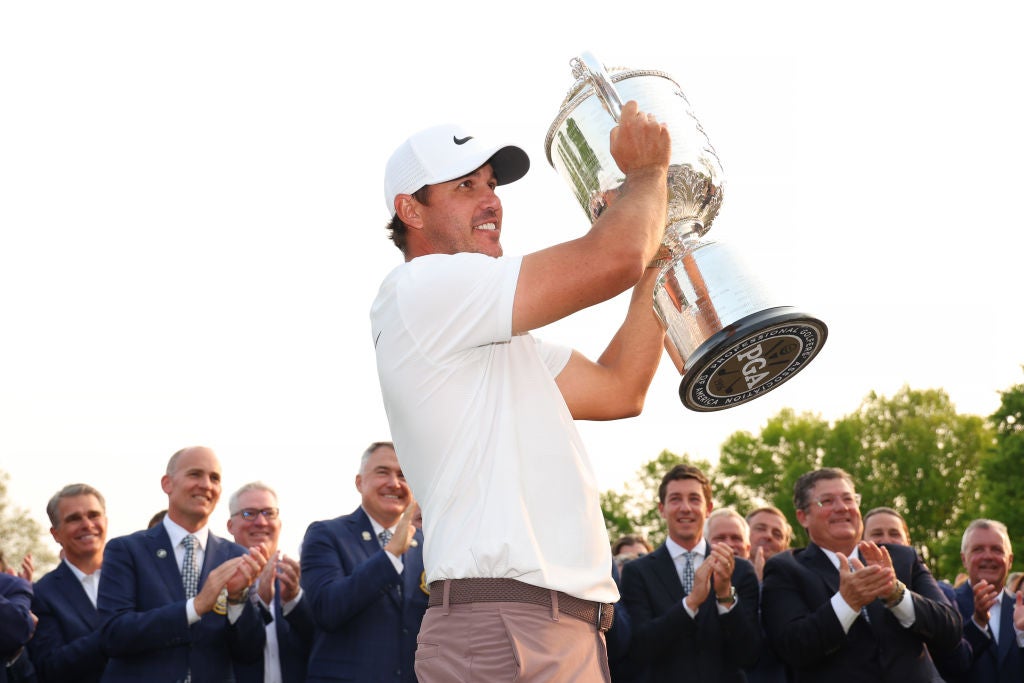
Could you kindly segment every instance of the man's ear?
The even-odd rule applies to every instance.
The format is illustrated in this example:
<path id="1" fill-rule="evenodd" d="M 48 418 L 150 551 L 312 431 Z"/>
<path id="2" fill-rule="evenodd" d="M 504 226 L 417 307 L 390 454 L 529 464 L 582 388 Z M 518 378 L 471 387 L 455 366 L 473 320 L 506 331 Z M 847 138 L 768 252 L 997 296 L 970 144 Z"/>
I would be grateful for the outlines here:
<path id="1" fill-rule="evenodd" d="M 801 509 L 796 510 L 796 514 L 798 522 L 806 529 L 807 526 L 806 512 Z"/>
<path id="2" fill-rule="evenodd" d="M 412 195 L 406 194 L 398 194 L 395 199 L 395 203 L 396 213 L 400 220 L 408 227 L 414 229 L 421 229 L 423 225 L 423 221 L 420 212 L 422 205 Z"/>

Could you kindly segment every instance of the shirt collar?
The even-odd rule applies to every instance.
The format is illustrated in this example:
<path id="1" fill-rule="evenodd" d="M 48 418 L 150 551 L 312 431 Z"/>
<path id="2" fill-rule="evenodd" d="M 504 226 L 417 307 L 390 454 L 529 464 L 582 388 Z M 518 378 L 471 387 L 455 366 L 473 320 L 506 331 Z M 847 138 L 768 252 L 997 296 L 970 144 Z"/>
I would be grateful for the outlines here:
<path id="1" fill-rule="evenodd" d="M 366 513 L 367 518 L 369 519 L 373 529 L 374 535 L 377 537 L 379 537 L 380 532 L 386 528 L 376 521 L 373 517 Z M 387 529 L 393 533 L 395 528 L 397 527 L 397 523 L 395 526 Z"/>
<path id="2" fill-rule="evenodd" d="M 162 521 L 165 529 L 168 534 L 172 547 L 176 547 L 181 544 L 184 538 L 191 533 L 196 539 L 199 545 L 199 549 L 204 551 L 207 543 L 209 531 L 206 525 L 194 532 L 189 532 L 172 520 L 169 515 L 165 515 Z"/>
<path id="3" fill-rule="evenodd" d="M 665 544 L 669 551 L 671 557 L 674 560 L 686 552 L 687 550 L 670 538 L 666 538 Z M 692 550 L 694 554 L 703 559 L 705 552 L 705 545 L 703 537 L 695 546 Z"/>
<path id="4" fill-rule="evenodd" d="M 84 582 L 87 578 L 92 577 L 98 580 L 101 569 L 97 569 L 93 574 L 86 574 L 81 570 L 65 558 L 62 561 L 72 572 L 79 582 Z"/>
<path id="5" fill-rule="evenodd" d="M 833 551 L 820 546 L 819 548 L 828 558 L 834 567 L 838 570 L 840 566 L 837 553 Z M 859 549 L 856 549 L 847 557 L 848 561 L 855 557 L 862 562 L 864 562 L 860 555 Z"/>

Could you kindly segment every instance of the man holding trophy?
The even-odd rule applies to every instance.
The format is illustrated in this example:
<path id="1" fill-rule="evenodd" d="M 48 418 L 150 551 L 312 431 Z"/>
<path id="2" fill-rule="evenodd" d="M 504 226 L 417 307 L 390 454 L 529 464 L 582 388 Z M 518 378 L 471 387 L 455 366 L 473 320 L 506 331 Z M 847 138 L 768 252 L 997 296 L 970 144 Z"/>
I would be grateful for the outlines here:
<path id="1" fill-rule="evenodd" d="M 662 355 L 666 334 L 651 304 L 659 268 L 647 268 L 659 252 L 667 217 L 667 175 L 672 144 L 667 127 L 629 101 L 609 136 L 611 154 L 625 181 L 584 236 L 519 258 L 502 256 L 503 209 L 495 188 L 523 177 L 530 164 L 518 146 L 489 145 L 456 126 L 439 126 L 416 133 L 397 148 L 386 166 L 385 191 L 391 237 L 406 259 L 383 281 L 370 315 L 384 405 L 403 472 L 423 510 L 425 571 L 431 598 L 418 639 L 416 673 L 420 682 L 510 680 L 609 681 L 604 638 L 619 596 L 612 578 L 610 552 L 593 472 L 573 419 L 614 419 L 638 415 Z M 633 288 L 626 319 L 595 363 L 573 350 L 535 340 L 529 332 Z"/>

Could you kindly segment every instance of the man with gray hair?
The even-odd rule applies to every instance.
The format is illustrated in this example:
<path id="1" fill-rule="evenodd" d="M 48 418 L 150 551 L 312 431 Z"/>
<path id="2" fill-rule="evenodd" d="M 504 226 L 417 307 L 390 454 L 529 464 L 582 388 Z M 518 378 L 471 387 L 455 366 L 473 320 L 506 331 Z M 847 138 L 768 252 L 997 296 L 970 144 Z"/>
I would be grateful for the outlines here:
<path id="1" fill-rule="evenodd" d="M 63 550 L 63 558 L 59 565 L 35 583 L 32 610 L 39 620 L 34 638 L 29 642 L 29 651 L 38 675 L 44 681 L 72 681 L 86 683 L 99 680 L 107 660 L 100 647 L 100 631 L 103 621 L 96 607 L 99 582 L 106 540 L 107 522 L 104 496 L 87 483 L 68 484 L 50 498 L 46 510 L 51 523 L 50 534 Z"/>
<path id="2" fill-rule="evenodd" d="M 744 517 L 731 508 L 719 508 L 713 510 L 705 521 L 704 536 L 712 543 L 725 543 L 731 547 L 735 556 L 749 560 L 751 546 L 748 523 Z"/>
<path id="3" fill-rule="evenodd" d="M 254 662 L 234 664 L 237 683 L 277 683 L 305 680 L 314 626 L 308 600 L 304 600 L 300 584 L 300 566 L 297 560 L 282 553 L 278 547 L 282 524 L 277 494 L 270 486 L 258 481 L 246 484 L 232 494 L 229 500 L 229 517 L 227 527 L 235 542 L 244 547 L 263 546 L 269 559 L 255 584 L 255 594 L 265 615 L 267 637 L 263 658 Z"/>
<path id="4" fill-rule="evenodd" d="M 301 556 L 302 585 L 311 607 L 316 628 L 308 669 L 307 683 L 334 681 L 394 681 L 398 683 L 415 683 L 414 663 L 416 639 L 428 600 L 422 560 L 423 535 L 412 523 L 417 508 L 391 442 L 375 442 L 364 451 L 355 485 L 361 496 L 361 506 L 350 514 L 311 524 L 304 537 Z"/>
<path id="5" fill-rule="evenodd" d="M 1013 562 L 1012 547 L 1006 526 L 1001 522 L 988 519 L 976 519 L 969 524 L 962 537 L 961 558 L 969 579 L 954 590 L 955 601 L 964 621 L 964 637 L 971 644 L 972 658 L 967 680 L 982 683 L 1021 682 L 1024 678 L 1024 602 L 1020 591 L 1012 596 L 1004 591 L 1006 579 Z"/>

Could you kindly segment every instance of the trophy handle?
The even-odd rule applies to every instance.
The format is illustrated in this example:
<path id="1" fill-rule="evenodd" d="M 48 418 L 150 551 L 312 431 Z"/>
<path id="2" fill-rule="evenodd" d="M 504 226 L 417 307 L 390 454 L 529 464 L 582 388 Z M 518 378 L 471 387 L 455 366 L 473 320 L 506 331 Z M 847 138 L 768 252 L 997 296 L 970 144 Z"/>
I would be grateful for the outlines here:
<path id="1" fill-rule="evenodd" d="M 594 87 L 595 91 L 605 108 L 617 124 L 620 119 L 623 102 L 601 62 L 589 51 L 584 51 L 574 60 L 573 67 L 574 76 L 578 78 L 584 77 L 590 80 Z"/>

